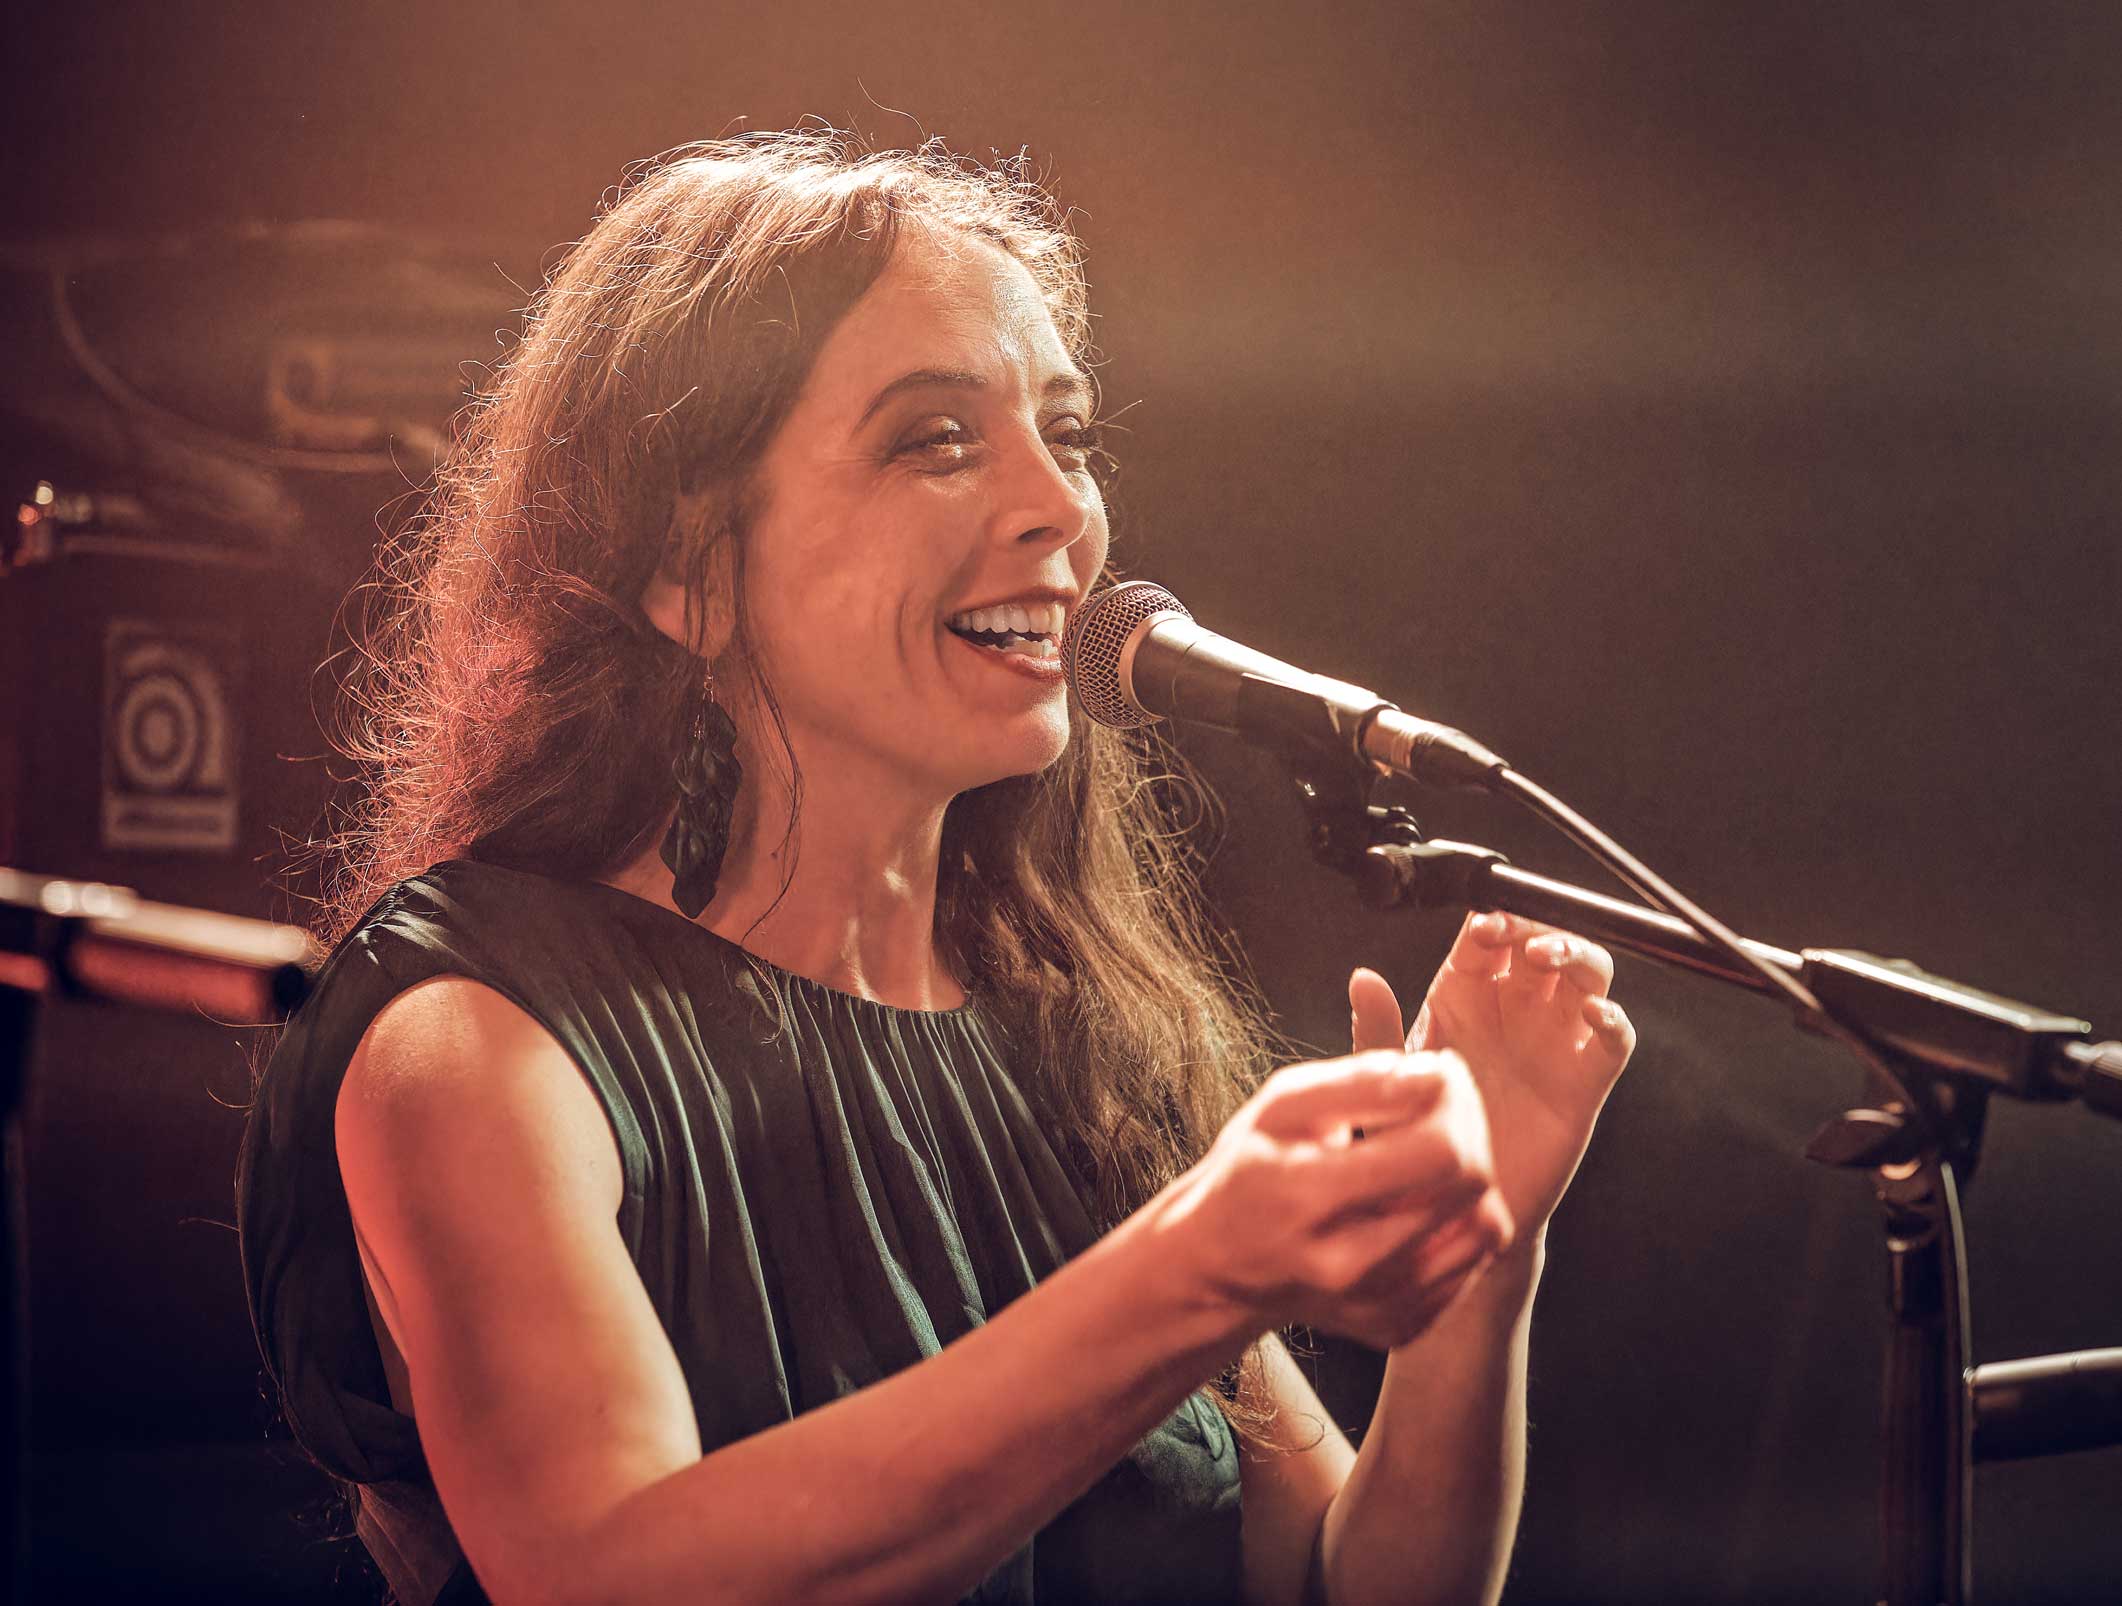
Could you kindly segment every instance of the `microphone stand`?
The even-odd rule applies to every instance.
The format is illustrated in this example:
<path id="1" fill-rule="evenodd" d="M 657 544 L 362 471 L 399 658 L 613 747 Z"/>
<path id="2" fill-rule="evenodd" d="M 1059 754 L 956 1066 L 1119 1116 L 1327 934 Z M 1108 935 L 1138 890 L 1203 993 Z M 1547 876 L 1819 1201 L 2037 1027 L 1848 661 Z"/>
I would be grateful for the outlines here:
<path id="1" fill-rule="evenodd" d="M 1910 1095 L 1904 1103 L 1875 1071 L 1864 1103 L 1824 1125 L 1805 1151 L 1819 1163 L 1869 1172 L 1883 1230 L 1888 1274 L 1888 1329 L 1883 1389 L 1880 1600 L 1887 1606 L 1961 1606 L 1969 1597 L 1973 1463 L 2122 1444 L 2122 1347 L 1969 1368 L 1964 1354 L 1969 1318 L 1961 1198 L 1977 1167 L 1988 1099 L 1996 1093 L 2034 1101 L 2074 1100 L 2122 1120 L 2122 1042 L 2091 1043 L 2089 1023 L 1951 982 L 1908 963 L 1845 949 L 1788 950 L 1740 938 L 1749 955 L 1804 982 L 1824 1017 L 1874 1050 Z M 1353 878 L 1372 907 L 1462 908 L 1515 913 L 1764 997 L 1779 991 L 1678 918 L 1519 869 L 1488 848 L 1424 839 L 1408 811 L 1369 803 L 1380 768 L 1352 751 L 1347 724 L 1313 693 L 1247 675 L 1237 701 L 1235 729 L 1281 755 L 1293 778 L 1315 859 Z M 1822 1032 L 1825 1021 L 1798 1017 L 1800 1027 Z"/>

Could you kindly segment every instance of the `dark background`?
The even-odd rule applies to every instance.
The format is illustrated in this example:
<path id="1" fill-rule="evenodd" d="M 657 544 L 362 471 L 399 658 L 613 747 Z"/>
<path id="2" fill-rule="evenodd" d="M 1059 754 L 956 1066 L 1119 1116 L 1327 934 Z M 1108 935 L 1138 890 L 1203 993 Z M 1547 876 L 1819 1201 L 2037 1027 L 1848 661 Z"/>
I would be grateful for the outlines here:
<path id="1" fill-rule="evenodd" d="M 627 163 L 685 140 L 816 115 L 896 144 L 936 132 L 967 152 L 1032 150 L 1089 242 L 1109 406 L 1127 406 L 1118 528 L 1126 554 L 1218 629 L 1474 730 L 1744 930 L 1780 943 L 1865 946 L 2122 1031 L 2117 511 L 2122 511 L 2122 10 L 2023 4 L 1126 6 L 828 6 L 82 6 L 7 22 L 5 464 L 11 498 L 39 478 L 161 492 L 166 528 L 246 555 L 217 568 L 97 551 L 0 580 L 5 861 L 262 915 L 289 908 L 267 885 L 275 832 L 305 833 L 323 794 L 309 679 L 388 502 L 424 472 L 323 475 L 260 464 L 176 494 L 149 429 L 87 386 L 54 330 L 51 272 L 106 360 L 160 403 L 253 435 L 258 342 L 289 323 L 392 328 L 474 364 Z M 1855 1071 L 1769 1008 L 1624 959 L 1618 985 L 1643 1042 L 1556 1227 L 1533 1347 L 1533 1458 L 1511 1602 L 1869 1600 L 1882 1275 L 1864 1185 L 1800 1159 L 1805 1137 L 1858 1089 Z M 226 1221 L 243 1058 L 226 1030 L 73 1007 L 50 1014 L 28 1135 L 42 1598 L 361 1598 L 365 1572 L 311 1507 L 318 1490 L 267 1436 Z M 2001 1106 L 1969 1209 L 1976 1359 L 2122 1343 L 2122 1131 L 2076 1108 Z M 156 610 L 242 629 L 244 837 L 226 856 L 108 854 L 95 843 L 95 728 L 103 619 Z M 1226 743 L 1189 742 L 1232 813 L 1210 881 L 1294 1032 L 1339 1047 L 1347 966 L 1371 962 L 1416 995 L 1454 922 L 1370 917 L 1308 861 L 1275 771 Z M 2111 1601 L 2122 1578 L 2122 1451 L 1987 1469 L 1977 1477 L 1977 1588 L 1992 1601 Z M 1496 844 L 1533 869 L 1596 880 L 1567 846 L 1495 804 L 1416 798 L 1430 830 Z M 1362 1360 L 1330 1348 L 1327 1384 L 1359 1412 Z M 392 231 L 282 234 L 319 218 Z"/>

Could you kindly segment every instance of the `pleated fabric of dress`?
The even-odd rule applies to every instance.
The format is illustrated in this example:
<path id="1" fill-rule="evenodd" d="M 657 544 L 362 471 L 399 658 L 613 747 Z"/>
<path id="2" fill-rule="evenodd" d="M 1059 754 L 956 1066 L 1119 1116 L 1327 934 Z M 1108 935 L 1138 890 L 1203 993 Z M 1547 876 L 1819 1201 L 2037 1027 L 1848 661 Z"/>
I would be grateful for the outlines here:
<path id="1" fill-rule="evenodd" d="M 436 975 L 461 975 L 498 990 L 540 1022 L 573 1058 L 610 1119 L 625 1179 L 618 1228 L 682 1366 L 706 1451 L 758 1433 L 936 1354 L 1089 1245 L 1094 1232 L 1071 1174 L 1048 1140 L 999 1018 L 979 997 L 943 1013 L 894 1009 L 764 965 L 709 930 L 620 889 L 457 859 L 394 886 L 334 951 L 276 1047 L 249 1120 L 236 1185 L 244 1274 L 260 1348 L 295 1437 L 327 1471 L 358 1486 L 357 1530 L 406 1606 L 484 1601 L 433 1490 L 413 1419 L 394 1411 L 369 1315 L 334 1148 L 333 1109 L 348 1061 L 370 1021 L 397 994 Z M 968 1597 L 986 1603 L 1236 1601 L 1240 1587 L 1238 1453 L 1224 1417 L 1198 1393 Z"/>

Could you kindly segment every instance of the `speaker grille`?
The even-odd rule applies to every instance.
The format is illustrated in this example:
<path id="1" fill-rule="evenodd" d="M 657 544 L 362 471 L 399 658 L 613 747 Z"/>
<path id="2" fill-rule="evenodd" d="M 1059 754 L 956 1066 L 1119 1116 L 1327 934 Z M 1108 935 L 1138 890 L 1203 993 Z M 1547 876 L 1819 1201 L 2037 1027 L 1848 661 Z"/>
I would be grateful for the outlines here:
<path id="1" fill-rule="evenodd" d="M 1127 641 L 1142 622 L 1162 613 L 1190 619 L 1191 614 L 1172 593 L 1151 581 L 1131 581 L 1110 588 L 1090 599 L 1068 622 L 1062 649 L 1066 675 L 1081 707 L 1092 720 L 1107 726 L 1125 729 L 1153 724 L 1158 716 L 1146 714 L 1129 699 L 1121 682 L 1121 657 Z"/>

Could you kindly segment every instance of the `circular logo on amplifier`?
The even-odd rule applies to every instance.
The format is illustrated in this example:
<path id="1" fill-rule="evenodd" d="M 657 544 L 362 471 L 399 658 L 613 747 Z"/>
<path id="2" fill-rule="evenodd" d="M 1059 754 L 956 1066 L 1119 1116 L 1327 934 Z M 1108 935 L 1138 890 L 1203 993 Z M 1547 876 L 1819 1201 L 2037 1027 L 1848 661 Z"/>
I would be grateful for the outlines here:
<path id="1" fill-rule="evenodd" d="M 224 665 L 231 656 L 233 642 L 172 626 L 113 620 L 106 642 L 104 837 L 106 846 L 137 848 L 225 848 L 233 846 L 236 802 L 235 733 L 225 690 Z"/>
<path id="2" fill-rule="evenodd" d="M 145 791 L 164 792 L 181 788 L 196 780 L 206 748 L 201 735 L 210 733 L 219 716 L 207 707 L 206 698 L 214 693 L 195 678 L 158 668 L 119 688 L 110 731 L 114 758 L 125 781 Z"/>

